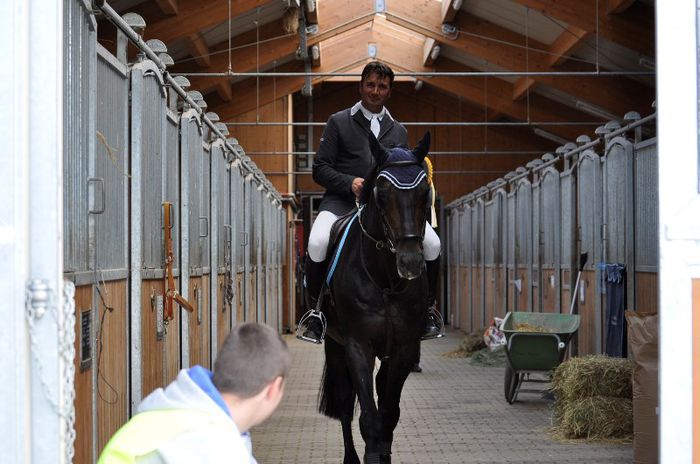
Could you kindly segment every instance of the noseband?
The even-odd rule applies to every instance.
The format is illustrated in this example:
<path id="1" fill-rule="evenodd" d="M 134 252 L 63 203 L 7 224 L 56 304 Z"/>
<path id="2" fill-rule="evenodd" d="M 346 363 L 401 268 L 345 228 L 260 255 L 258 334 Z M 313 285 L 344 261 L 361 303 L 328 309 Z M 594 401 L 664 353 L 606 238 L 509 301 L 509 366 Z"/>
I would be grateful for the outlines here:
<path id="1" fill-rule="evenodd" d="M 383 210 L 377 206 L 385 237 L 385 241 L 379 240 L 375 238 L 367 232 L 362 223 L 362 214 L 359 215 L 359 223 L 363 233 L 366 236 L 374 242 L 377 249 L 388 248 L 392 253 L 396 253 L 396 246 L 394 242 L 398 243 L 404 241 L 411 240 L 415 240 L 421 243 L 424 241 L 425 227 L 420 227 L 420 234 L 406 234 L 394 240 L 392 239 L 393 235 L 392 230 L 389 225 Z M 403 160 L 385 163 L 377 169 L 377 173 L 374 178 L 375 189 L 376 187 L 376 182 L 382 171 L 391 167 L 397 167 L 418 166 L 422 168 L 422 163 L 414 160 Z M 411 189 L 416 188 L 417 185 L 410 188 Z"/>

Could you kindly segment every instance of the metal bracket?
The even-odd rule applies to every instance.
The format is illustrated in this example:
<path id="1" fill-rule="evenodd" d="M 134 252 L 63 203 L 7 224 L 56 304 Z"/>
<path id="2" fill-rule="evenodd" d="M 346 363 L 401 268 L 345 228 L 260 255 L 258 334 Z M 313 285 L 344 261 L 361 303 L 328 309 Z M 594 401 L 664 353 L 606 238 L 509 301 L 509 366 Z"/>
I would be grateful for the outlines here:
<path id="1" fill-rule="evenodd" d="M 51 295 L 51 288 L 47 279 L 32 279 L 27 287 L 28 293 L 27 297 L 29 301 L 32 312 L 30 316 L 34 319 L 40 319 L 46 311 L 48 307 Z"/>

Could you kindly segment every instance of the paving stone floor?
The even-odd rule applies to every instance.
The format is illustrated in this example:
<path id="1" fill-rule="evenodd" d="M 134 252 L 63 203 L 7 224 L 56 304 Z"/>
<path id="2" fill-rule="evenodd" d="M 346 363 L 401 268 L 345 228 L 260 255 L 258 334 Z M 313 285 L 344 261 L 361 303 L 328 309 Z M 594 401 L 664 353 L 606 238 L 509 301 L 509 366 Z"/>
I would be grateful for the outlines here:
<path id="1" fill-rule="evenodd" d="M 508 405 L 503 394 L 504 368 L 474 367 L 465 359 L 451 359 L 440 355 L 456 348 L 462 339 L 462 333 L 451 329 L 445 338 L 422 342 L 422 373 L 411 374 L 404 388 L 401 404 L 401 417 L 395 432 L 392 459 L 393 464 L 462 463 L 632 463 L 632 445 L 556 441 L 549 436 L 551 402 L 541 399 L 540 395 L 521 393 L 514 405 Z M 291 463 L 342 463 L 343 450 L 340 423 L 316 413 L 316 401 L 323 365 L 323 347 L 299 341 L 291 336 L 285 336 L 293 355 L 293 367 L 286 384 L 285 397 L 273 417 L 253 430 L 254 454 L 260 464 Z M 358 429 L 357 413 L 353 424 L 356 449 L 361 458 L 365 449 Z"/>

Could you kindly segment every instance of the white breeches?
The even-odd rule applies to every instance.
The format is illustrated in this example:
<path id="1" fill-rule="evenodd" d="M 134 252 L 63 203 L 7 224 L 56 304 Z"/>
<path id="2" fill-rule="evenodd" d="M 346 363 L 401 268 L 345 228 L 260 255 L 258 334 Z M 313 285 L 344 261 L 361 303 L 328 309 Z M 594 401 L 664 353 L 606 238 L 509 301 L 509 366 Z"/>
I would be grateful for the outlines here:
<path id="1" fill-rule="evenodd" d="M 330 233 L 333 223 L 340 217 L 328 211 L 321 211 L 316 218 L 312 226 L 309 237 L 308 248 L 308 253 L 311 259 L 315 262 L 320 262 L 326 259 L 326 255 L 330 237 Z M 439 257 L 441 249 L 441 243 L 438 236 L 429 223 L 426 222 L 423 244 L 424 257 L 426 261 L 433 261 Z"/>

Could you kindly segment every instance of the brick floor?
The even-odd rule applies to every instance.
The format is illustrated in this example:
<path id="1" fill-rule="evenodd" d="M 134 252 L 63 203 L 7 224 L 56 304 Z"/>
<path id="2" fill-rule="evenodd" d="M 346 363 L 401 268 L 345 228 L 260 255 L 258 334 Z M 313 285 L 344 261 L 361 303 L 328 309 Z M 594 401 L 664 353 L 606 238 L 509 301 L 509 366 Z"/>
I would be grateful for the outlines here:
<path id="1" fill-rule="evenodd" d="M 508 405 L 503 394 L 504 368 L 474 367 L 465 359 L 451 359 L 440 355 L 456 348 L 462 339 L 462 333 L 450 330 L 445 338 L 422 342 L 422 361 L 423 373 L 410 375 L 402 395 L 400 420 L 395 432 L 392 459 L 393 464 L 456 463 L 632 463 L 632 445 L 554 441 L 547 432 L 551 419 L 551 402 L 541 399 L 540 395 L 521 393 L 514 405 Z M 323 348 L 286 336 L 293 355 L 293 367 L 286 385 L 285 398 L 273 417 L 253 431 L 254 454 L 260 464 L 290 463 L 342 463 L 343 449 L 340 423 L 316 413 L 316 402 L 323 364 Z M 364 448 L 355 415 L 354 427 L 355 445 L 359 455 L 363 456 Z"/>

